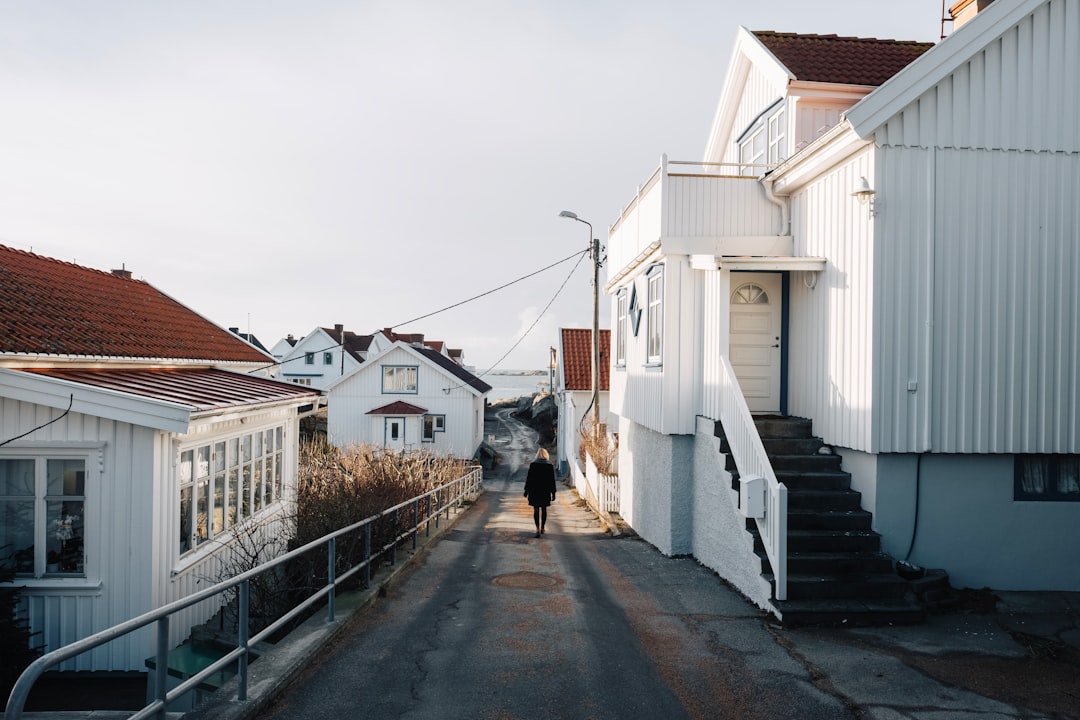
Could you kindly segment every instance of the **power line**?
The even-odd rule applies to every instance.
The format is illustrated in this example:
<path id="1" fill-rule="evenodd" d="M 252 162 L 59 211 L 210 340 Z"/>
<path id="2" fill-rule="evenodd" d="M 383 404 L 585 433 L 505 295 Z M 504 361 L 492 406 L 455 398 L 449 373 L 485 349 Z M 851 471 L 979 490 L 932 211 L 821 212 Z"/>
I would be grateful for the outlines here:
<path id="1" fill-rule="evenodd" d="M 574 267 L 574 271 L 580 263 L 582 257 L 592 249 L 587 249 L 571 255 L 547 266 L 480 294 L 410 320 L 386 327 L 391 329 L 425 319 L 481 298 L 537 275 L 577 257 L 578 261 Z M 300 360 L 301 356 L 268 364 L 252 370 L 248 374 L 259 372 L 275 367 L 281 366 L 289 362 Z M 344 347 L 344 342 L 324 348 L 312 352 L 316 354 Z M 504 359 L 505 355 L 500 360 Z"/>
<path id="2" fill-rule="evenodd" d="M 586 250 L 576 253 L 545 267 L 511 281 L 493 289 L 435 311 L 388 327 L 391 329 L 412 323 L 441 313 L 498 291 L 548 270 L 568 261 L 578 256 L 582 256 L 586 253 L 590 252 L 590 248 Z M 576 270 L 577 264 L 574 265 Z"/>
<path id="3" fill-rule="evenodd" d="M 582 253 L 576 253 L 579 255 L 578 260 L 550 300 L 534 321 L 525 331 L 519 339 L 490 367 L 476 377 L 481 378 L 497 368 L 502 361 L 528 336 L 561 293 L 572 276 L 579 266 L 586 253 L 590 252 L 591 248 Z M 454 387 L 443 389 L 447 393 L 466 385 L 462 384 Z"/>
<path id="4" fill-rule="evenodd" d="M 0 442 L 0 446 L 6 445 L 29 435 L 62 419 L 68 415 L 73 405 L 73 394 L 70 394 L 69 399 L 69 404 L 62 414 L 57 417 L 34 428 L 28 431 L 4 441 Z"/>

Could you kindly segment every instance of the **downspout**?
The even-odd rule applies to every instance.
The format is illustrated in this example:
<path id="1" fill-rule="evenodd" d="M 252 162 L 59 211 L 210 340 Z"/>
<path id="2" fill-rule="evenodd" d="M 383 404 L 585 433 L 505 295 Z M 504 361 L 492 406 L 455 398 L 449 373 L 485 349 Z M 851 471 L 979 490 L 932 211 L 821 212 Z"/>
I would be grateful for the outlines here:
<path id="1" fill-rule="evenodd" d="M 773 181 L 765 175 L 759 180 L 765 192 L 767 200 L 780 207 L 781 211 L 781 227 L 778 236 L 783 236 L 790 235 L 791 216 L 790 207 L 790 198 L 786 197 L 782 198 L 774 194 L 773 187 Z"/>

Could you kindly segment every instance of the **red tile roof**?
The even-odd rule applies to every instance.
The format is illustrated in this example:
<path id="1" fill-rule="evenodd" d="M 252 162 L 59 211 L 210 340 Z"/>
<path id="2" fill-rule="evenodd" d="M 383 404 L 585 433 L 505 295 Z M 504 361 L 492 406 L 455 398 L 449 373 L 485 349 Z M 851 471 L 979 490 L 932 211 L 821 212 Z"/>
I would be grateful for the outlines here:
<path id="1" fill-rule="evenodd" d="M 426 409 L 401 401 L 396 401 L 386 405 L 369 411 L 365 414 L 372 415 L 421 415 L 427 413 Z"/>
<path id="2" fill-rule="evenodd" d="M 111 274 L 0 245 L 0 353 L 211 361 L 216 362 L 267 363 L 273 360 L 230 333 L 144 282 L 126 277 L 129 273 Z"/>
<path id="3" fill-rule="evenodd" d="M 592 390 L 592 329 L 562 328 L 562 364 L 565 389 L 573 391 Z M 607 391 L 609 387 L 610 330 L 600 329 L 600 358 L 599 390 Z"/>
<path id="4" fill-rule="evenodd" d="M 77 368 L 24 368 L 19 371 L 36 374 L 153 399 L 168 401 L 190 406 L 196 412 L 240 407 L 292 400 L 313 399 L 321 394 L 318 390 L 250 375 L 209 368 L 149 368 L 127 369 Z"/>
<path id="5" fill-rule="evenodd" d="M 877 86 L 882 84 L 932 47 L 933 43 L 809 34 L 780 33 L 771 31 L 754 31 L 753 33 L 765 47 L 801 81 Z"/>

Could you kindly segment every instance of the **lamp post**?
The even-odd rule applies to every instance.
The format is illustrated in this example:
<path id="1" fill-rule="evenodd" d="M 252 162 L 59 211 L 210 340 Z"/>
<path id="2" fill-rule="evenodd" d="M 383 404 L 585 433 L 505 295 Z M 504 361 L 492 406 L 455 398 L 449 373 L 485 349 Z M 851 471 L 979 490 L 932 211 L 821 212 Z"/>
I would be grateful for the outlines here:
<path id="1" fill-rule="evenodd" d="M 571 219 L 586 224 L 589 229 L 589 246 L 593 264 L 593 313 L 591 374 L 592 388 L 592 428 L 594 440 L 599 437 L 599 337 L 599 271 L 601 263 L 599 240 L 593 237 L 593 226 L 587 221 L 580 218 L 573 212 L 565 210 L 560 212 L 559 216 Z"/>

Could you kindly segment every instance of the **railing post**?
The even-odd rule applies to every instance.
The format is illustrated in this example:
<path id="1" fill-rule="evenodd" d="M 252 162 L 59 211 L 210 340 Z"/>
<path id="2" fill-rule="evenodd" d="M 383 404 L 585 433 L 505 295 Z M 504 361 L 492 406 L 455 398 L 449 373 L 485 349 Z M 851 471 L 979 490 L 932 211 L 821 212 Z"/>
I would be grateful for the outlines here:
<path id="1" fill-rule="evenodd" d="M 399 510 L 395 509 L 392 518 L 393 522 L 392 529 L 392 538 L 393 538 L 391 550 L 391 565 L 396 565 L 397 559 L 398 536 L 399 520 Z"/>
<path id="2" fill-rule="evenodd" d="M 167 715 L 166 697 L 168 688 L 169 623 L 169 617 L 165 616 L 156 622 L 156 656 L 155 679 L 155 699 L 162 703 L 157 715 L 160 720 L 164 720 Z"/>
<path id="3" fill-rule="evenodd" d="M 328 542 L 328 585 L 331 589 L 328 594 L 327 598 L 328 610 L 328 623 L 334 622 L 335 617 L 336 583 L 336 537 L 331 537 Z"/>
<path id="4" fill-rule="evenodd" d="M 239 586 L 239 593 L 238 612 L 239 616 L 238 635 L 238 646 L 243 651 L 238 659 L 238 683 L 237 698 L 239 702 L 247 701 L 248 670 L 249 614 L 249 580 L 244 580 Z"/>
<path id="5" fill-rule="evenodd" d="M 435 510 L 435 527 L 438 531 L 440 519 L 442 512 L 441 504 L 442 500 L 442 490 L 435 490 L 435 501 L 436 505 Z"/>
<path id="6" fill-rule="evenodd" d="M 370 586 L 371 576 L 371 524 L 369 521 L 364 528 L 365 533 L 364 542 L 364 549 L 365 579 L 365 588 Z"/>
<path id="7" fill-rule="evenodd" d="M 425 533 L 426 537 L 430 537 L 431 529 L 432 501 L 432 494 L 430 491 L 426 497 L 425 529 Z"/>
<path id="8" fill-rule="evenodd" d="M 417 539 L 419 524 L 419 499 L 413 501 L 413 520 L 412 543 L 412 549 L 415 551 L 417 547 Z"/>

